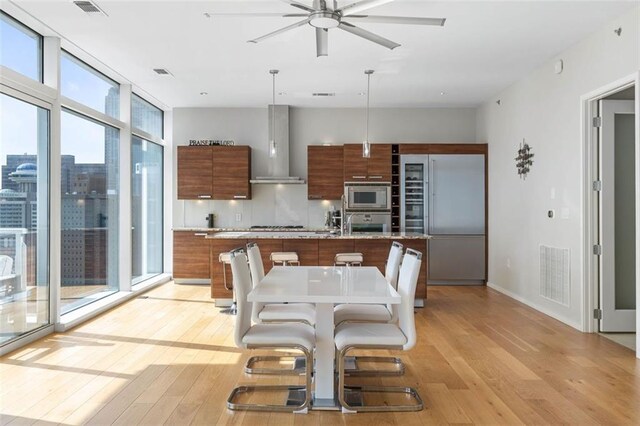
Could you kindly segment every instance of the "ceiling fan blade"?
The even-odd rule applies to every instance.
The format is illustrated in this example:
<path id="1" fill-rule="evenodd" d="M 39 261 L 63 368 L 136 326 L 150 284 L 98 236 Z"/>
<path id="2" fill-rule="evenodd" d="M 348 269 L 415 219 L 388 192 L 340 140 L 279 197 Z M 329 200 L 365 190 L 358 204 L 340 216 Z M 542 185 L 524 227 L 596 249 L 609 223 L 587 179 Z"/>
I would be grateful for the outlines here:
<path id="1" fill-rule="evenodd" d="M 218 13 L 212 12 L 214 13 L 205 13 L 204 15 L 209 18 L 216 17 L 306 17 L 309 15 L 305 13 L 282 14 L 284 13 Z"/>
<path id="2" fill-rule="evenodd" d="M 365 10 L 385 4 L 394 1 L 392 0 L 362 0 L 362 1 L 351 4 L 343 7 L 337 10 L 339 12 L 344 16 L 356 14 Z"/>
<path id="3" fill-rule="evenodd" d="M 316 28 L 316 39 L 317 57 L 324 56 L 328 56 L 328 30 L 321 28 Z"/>
<path id="4" fill-rule="evenodd" d="M 257 43 L 274 36 L 296 28 L 297 28 L 306 24 L 311 20 L 308 18 L 293 24 L 285 27 L 272 32 L 265 35 L 248 41 L 248 42 L 253 43 Z"/>
<path id="5" fill-rule="evenodd" d="M 399 44 L 387 39 L 365 30 L 343 21 L 339 24 L 338 28 L 351 33 L 388 48 L 392 50 L 393 49 L 400 46 Z"/>
<path id="6" fill-rule="evenodd" d="M 304 10 L 308 12 L 314 12 L 317 10 L 297 1 L 293 0 L 280 0 L 294 7 Z"/>
<path id="7" fill-rule="evenodd" d="M 446 19 L 444 18 L 409 17 L 391 16 L 358 15 L 349 15 L 348 19 L 357 19 L 357 22 L 378 23 L 401 24 L 424 25 L 444 26 Z"/>

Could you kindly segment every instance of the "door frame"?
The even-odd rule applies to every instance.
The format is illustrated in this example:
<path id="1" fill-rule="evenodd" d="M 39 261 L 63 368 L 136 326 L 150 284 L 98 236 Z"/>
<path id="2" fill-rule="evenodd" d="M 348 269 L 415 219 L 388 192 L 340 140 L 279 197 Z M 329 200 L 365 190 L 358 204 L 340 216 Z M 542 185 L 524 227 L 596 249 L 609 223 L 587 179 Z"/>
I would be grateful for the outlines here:
<path id="1" fill-rule="evenodd" d="M 583 192 L 582 196 L 583 224 L 582 264 L 584 277 L 582 320 L 582 331 L 590 333 L 598 332 L 598 320 L 594 318 L 593 312 L 598 305 L 599 296 L 598 279 L 599 273 L 598 264 L 593 253 L 593 246 L 598 240 L 597 228 L 594 226 L 596 217 L 594 212 L 595 200 L 593 184 L 597 171 L 594 165 L 596 153 L 593 148 L 593 144 L 597 136 L 597 132 L 591 123 L 597 109 L 597 101 L 621 90 L 635 85 L 635 125 L 636 167 L 635 171 L 636 193 L 636 200 L 640 200 L 640 71 L 638 71 L 585 94 L 580 99 L 581 133 L 583 160 L 582 170 Z M 636 306 L 640 308 L 640 232 L 636 232 Z M 636 333 L 636 356 L 640 359 L 640 333 Z M 640 229 L 640 209 L 636 206 L 636 229 Z M 636 313 L 636 329 L 640 331 L 640 315 Z"/>

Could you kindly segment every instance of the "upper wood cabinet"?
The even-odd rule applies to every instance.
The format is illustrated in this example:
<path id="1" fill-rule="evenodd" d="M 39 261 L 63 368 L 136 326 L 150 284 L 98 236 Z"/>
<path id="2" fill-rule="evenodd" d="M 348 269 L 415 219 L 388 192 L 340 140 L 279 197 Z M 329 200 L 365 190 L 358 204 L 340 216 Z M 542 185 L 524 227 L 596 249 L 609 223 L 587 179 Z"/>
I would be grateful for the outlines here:
<path id="1" fill-rule="evenodd" d="M 307 149 L 308 177 L 308 199 L 314 199 L 335 200 L 340 199 L 343 192 L 343 165 L 344 151 L 343 146 L 332 146 L 310 145 Z"/>
<path id="2" fill-rule="evenodd" d="M 215 199 L 219 200 L 242 199 L 251 199 L 251 193 L 250 179 L 251 173 L 251 150 L 249 146 L 178 146 L 178 178 L 177 187 L 178 199 Z"/>
<path id="3" fill-rule="evenodd" d="M 251 199 L 251 187 L 250 183 L 251 171 L 251 148 L 248 146 L 213 146 L 213 198 L 219 200 L 246 199 Z"/>
<path id="4" fill-rule="evenodd" d="M 392 173 L 391 166 L 392 155 L 391 150 L 391 144 L 371 144 L 371 154 L 369 158 L 362 157 L 362 144 L 348 144 L 344 146 L 344 170 L 343 172 L 345 181 L 377 181 L 390 182 Z"/>
<path id="5" fill-rule="evenodd" d="M 213 164 L 212 147 L 201 147 L 179 146 L 177 153 L 177 195 L 178 199 L 209 199 L 213 198 Z"/>

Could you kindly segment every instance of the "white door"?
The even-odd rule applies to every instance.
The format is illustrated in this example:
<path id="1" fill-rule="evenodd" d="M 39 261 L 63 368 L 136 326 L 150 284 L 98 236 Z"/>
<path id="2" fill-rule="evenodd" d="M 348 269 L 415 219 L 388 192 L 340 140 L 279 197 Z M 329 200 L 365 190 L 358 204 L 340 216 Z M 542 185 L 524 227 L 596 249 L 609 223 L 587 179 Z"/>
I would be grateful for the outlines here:
<path id="1" fill-rule="evenodd" d="M 600 331 L 609 332 L 634 332 L 636 319 L 635 276 L 635 211 L 636 207 L 635 192 L 635 127 L 634 102 L 625 100 L 601 100 L 600 105 L 600 114 L 602 121 L 600 131 L 600 174 L 602 182 L 600 229 L 602 252 L 600 259 L 600 304 L 602 312 L 600 323 Z"/>

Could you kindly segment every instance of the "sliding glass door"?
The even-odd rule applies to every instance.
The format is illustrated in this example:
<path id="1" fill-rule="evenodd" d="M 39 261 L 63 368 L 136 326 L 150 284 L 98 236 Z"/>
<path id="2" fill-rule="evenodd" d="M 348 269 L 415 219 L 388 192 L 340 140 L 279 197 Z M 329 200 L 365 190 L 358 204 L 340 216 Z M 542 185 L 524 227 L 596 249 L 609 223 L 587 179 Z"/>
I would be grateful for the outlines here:
<path id="1" fill-rule="evenodd" d="M 132 143 L 132 284 L 136 284 L 163 272 L 163 147 L 133 135 Z"/>
<path id="2" fill-rule="evenodd" d="M 50 323 L 49 244 L 48 234 L 49 220 L 49 111 L 42 107 L 8 95 L 0 93 L 0 157 L 2 177 L 0 183 L 0 345 Z"/>

